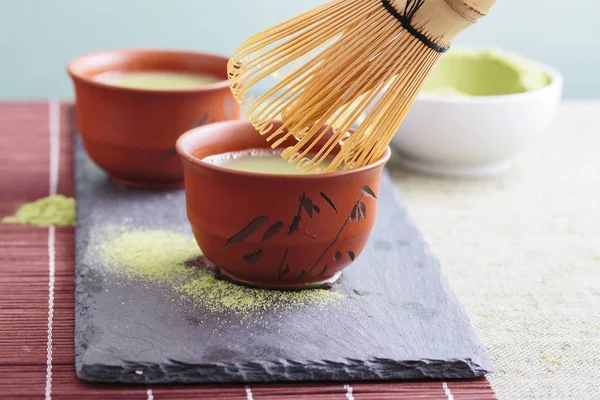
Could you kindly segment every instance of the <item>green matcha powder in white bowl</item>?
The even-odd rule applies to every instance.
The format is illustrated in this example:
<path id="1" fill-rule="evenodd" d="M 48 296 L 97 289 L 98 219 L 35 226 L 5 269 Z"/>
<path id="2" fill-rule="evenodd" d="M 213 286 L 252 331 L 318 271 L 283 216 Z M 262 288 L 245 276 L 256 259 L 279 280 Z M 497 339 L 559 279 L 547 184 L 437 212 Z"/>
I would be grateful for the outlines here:
<path id="1" fill-rule="evenodd" d="M 482 50 L 453 50 L 444 55 L 428 79 L 392 141 L 392 145 L 400 154 L 399 161 L 406 169 L 437 175 L 456 177 L 480 177 L 501 173 L 509 167 L 517 154 L 538 141 L 551 122 L 559 104 L 562 93 L 563 79 L 561 74 L 551 67 L 534 62 L 515 54 L 486 49 Z"/>

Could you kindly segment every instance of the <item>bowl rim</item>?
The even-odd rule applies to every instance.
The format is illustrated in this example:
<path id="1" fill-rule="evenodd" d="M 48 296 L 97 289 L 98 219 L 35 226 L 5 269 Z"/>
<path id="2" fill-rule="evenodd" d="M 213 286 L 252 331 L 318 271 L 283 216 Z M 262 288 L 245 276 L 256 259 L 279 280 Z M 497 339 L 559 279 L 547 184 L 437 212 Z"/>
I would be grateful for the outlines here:
<path id="1" fill-rule="evenodd" d="M 391 157 L 391 150 L 388 144 L 383 155 L 376 161 L 368 165 L 355 169 L 329 173 L 319 174 L 272 174 L 235 170 L 204 161 L 192 155 L 190 150 L 191 144 L 187 143 L 195 136 L 202 135 L 204 130 L 213 129 L 226 128 L 226 126 L 233 128 L 252 125 L 250 121 L 246 120 L 229 120 L 198 127 L 192 129 L 182 134 L 178 139 L 176 143 L 176 149 L 181 158 L 193 165 L 197 167 L 204 168 L 214 172 L 241 177 L 250 177 L 280 181 L 281 179 L 292 180 L 313 180 L 334 179 L 353 175 L 383 167 Z M 283 122 L 279 119 L 275 119 L 276 123 Z"/>
<path id="2" fill-rule="evenodd" d="M 564 79 L 562 73 L 552 66 L 527 58 L 525 60 L 534 65 L 550 77 L 550 83 L 545 86 L 525 92 L 498 95 L 480 96 L 447 96 L 436 94 L 420 92 L 415 99 L 420 102 L 443 103 L 464 103 L 468 104 L 479 103 L 491 103 L 517 101 L 525 100 L 557 89 L 562 90 Z"/>
<path id="3" fill-rule="evenodd" d="M 214 83 L 186 89 L 171 89 L 167 90 L 144 88 L 135 88 L 108 84 L 83 75 L 74 70 L 77 64 L 88 58 L 108 54 L 165 54 L 178 55 L 182 57 L 189 56 L 205 56 L 218 58 L 228 63 L 229 57 L 222 54 L 214 53 L 210 52 L 171 48 L 119 48 L 117 49 L 100 50 L 82 54 L 72 59 L 67 63 L 66 70 L 72 79 L 78 79 L 85 82 L 89 85 L 107 89 L 136 93 L 141 93 L 167 95 L 175 95 L 201 93 L 219 90 L 229 87 L 229 79 L 224 79 Z"/>

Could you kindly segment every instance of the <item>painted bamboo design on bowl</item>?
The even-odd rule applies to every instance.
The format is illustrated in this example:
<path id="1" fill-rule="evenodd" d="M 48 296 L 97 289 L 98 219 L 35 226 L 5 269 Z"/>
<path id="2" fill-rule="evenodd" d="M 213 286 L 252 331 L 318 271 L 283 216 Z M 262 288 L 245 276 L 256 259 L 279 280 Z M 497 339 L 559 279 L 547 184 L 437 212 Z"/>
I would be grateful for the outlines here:
<path id="1" fill-rule="evenodd" d="M 329 265 L 324 261 L 326 254 L 334 248 L 341 234 L 349 223 L 359 223 L 367 218 L 367 204 L 363 201 L 365 197 L 376 201 L 377 197 L 373 190 L 367 185 L 361 187 L 360 193 L 336 235 L 331 242 L 318 257 L 310 267 L 301 269 L 296 278 L 299 280 L 313 273 L 318 266 L 322 265 L 317 276 L 322 276 L 327 272 Z M 321 208 L 304 192 L 298 198 L 298 206 L 297 211 L 289 225 L 287 235 L 299 234 L 303 213 L 311 219 L 321 213 Z M 251 220 L 239 231 L 228 238 L 220 253 L 226 252 L 233 245 L 243 242 L 266 225 L 270 219 L 266 216 L 258 216 Z M 285 248 L 277 274 L 277 280 L 281 281 L 290 274 L 292 267 L 287 261 L 290 248 Z M 284 221 L 276 221 L 270 225 L 264 233 L 260 243 L 264 243 L 281 232 L 285 226 Z M 243 261 L 251 265 L 259 262 L 264 252 L 264 248 L 259 248 L 242 256 Z M 338 213 L 334 202 L 325 192 L 320 192 L 320 196 L 326 205 Z M 336 249 L 332 258 L 332 262 L 340 262 L 344 256 L 344 251 Z M 351 248 L 345 251 L 351 262 L 355 260 L 355 253 Z M 310 237 L 317 238 L 310 230 L 306 229 L 304 234 Z"/>

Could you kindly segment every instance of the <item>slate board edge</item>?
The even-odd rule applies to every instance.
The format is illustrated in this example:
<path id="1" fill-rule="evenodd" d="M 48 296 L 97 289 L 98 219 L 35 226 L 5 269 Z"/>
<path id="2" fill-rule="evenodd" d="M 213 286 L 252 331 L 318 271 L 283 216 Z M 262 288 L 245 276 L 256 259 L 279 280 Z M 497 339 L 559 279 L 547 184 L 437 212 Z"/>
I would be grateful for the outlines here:
<path id="1" fill-rule="evenodd" d="M 490 371 L 470 360 L 455 360 L 451 362 L 444 360 L 395 361 L 389 360 L 371 360 L 367 362 L 357 360 L 308 362 L 300 363 L 292 361 L 239 363 L 221 363 L 214 365 L 172 363 L 162 366 L 157 364 L 129 363 L 125 365 L 78 365 L 76 371 L 79 378 L 88 382 L 148 384 L 161 383 L 236 383 L 326 381 L 365 381 L 388 380 L 449 379 L 468 379 L 480 377 Z M 136 371 L 144 371 L 140 376 Z M 94 378 L 102 375 L 102 379 Z M 112 372 L 107 375 L 107 370 Z"/>
<path id="2" fill-rule="evenodd" d="M 75 231 L 75 319 L 74 346 L 76 375 L 82 379 L 80 372 L 83 367 L 83 357 L 87 348 L 83 344 L 89 341 L 80 339 L 91 332 L 86 332 L 92 325 L 87 322 L 91 320 L 91 313 L 90 308 L 96 308 L 90 297 L 91 286 L 85 283 L 85 278 L 92 271 L 87 267 L 83 266 L 76 261 L 79 253 L 78 247 L 82 246 L 85 239 L 81 230 L 76 227 Z M 75 184 L 75 193 L 77 197 L 79 183 L 78 174 L 81 174 L 81 167 L 85 161 L 86 153 L 78 150 L 82 145 L 78 134 L 75 132 L 74 149 L 74 167 L 73 172 Z M 76 208 L 76 221 L 80 221 L 84 216 L 82 208 L 78 206 Z"/>

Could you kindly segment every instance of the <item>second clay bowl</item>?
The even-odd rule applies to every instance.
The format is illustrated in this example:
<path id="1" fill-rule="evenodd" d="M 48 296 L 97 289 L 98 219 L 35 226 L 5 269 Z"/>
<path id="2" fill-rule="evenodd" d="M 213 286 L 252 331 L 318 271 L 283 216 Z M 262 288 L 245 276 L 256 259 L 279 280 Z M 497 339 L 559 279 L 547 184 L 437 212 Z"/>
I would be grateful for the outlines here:
<path id="1" fill-rule="evenodd" d="M 213 122 L 240 118 L 240 108 L 229 91 L 226 69 L 228 58 L 223 56 L 188 51 L 140 49 L 96 52 L 77 57 L 68 64 L 68 71 L 74 83 L 76 98 L 76 113 L 77 123 L 84 147 L 92 160 L 107 173 L 112 180 L 131 186 L 150 188 L 178 187 L 183 185 L 183 170 L 175 149 L 175 142 L 180 135 L 193 127 Z M 204 74 L 219 78 L 218 82 L 194 88 L 171 90 L 126 87 L 107 84 L 98 80 L 97 76 L 107 73 L 150 72 L 154 71 L 175 73 Z"/>
<path id="2" fill-rule="evenodd" d="M 322 286 L 332 283 L 340 276 L 340 272 L 360 255 L 368 239 L 377 214 L 377 195 L 383 168 L 390 156 L 389 147 L 379 160 L 372 164 L 358 169 L 327 174 L 273 174 L 249 172 L 230 169 L 205 161 L 206 157 L 253 149 L 269 149 L 269 145 L 247 121 L 227 121 L 193 129 L 181 136 L 177 142 L 177 150 L 183 161 L 185 181 L 187 214 L 196 240 L 205 255 L 216 265 L 219 272 L 235 282 L 266 288 L 298 289 Z M 316 147 L 325 144 L 326 135 Z M 273 130 L 282 123 L 276 120 Z"/>

